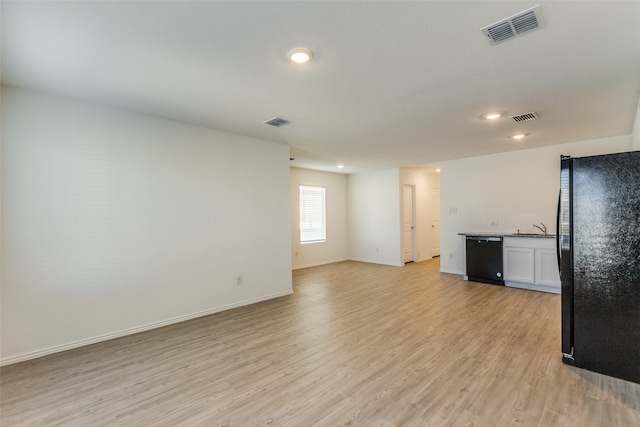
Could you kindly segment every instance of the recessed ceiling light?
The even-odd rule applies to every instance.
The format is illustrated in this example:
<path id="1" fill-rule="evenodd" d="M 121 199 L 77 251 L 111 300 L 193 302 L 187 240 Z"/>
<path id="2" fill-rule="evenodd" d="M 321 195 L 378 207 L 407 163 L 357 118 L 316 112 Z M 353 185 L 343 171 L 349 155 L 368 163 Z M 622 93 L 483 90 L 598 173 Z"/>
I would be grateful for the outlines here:
<path id="1" fill-rule="evenodd" d="M 313 58 L 313 53 L 310 49 L 304 48 L 295 48 L 289 52 L 289 57 L 293 62 L 301 64 L 308 62 Z"/>
<path id="2" fill-rule="evenodd" d="M 499 118 L 503 116 L 503 114 L 501 113 L 488 113 L 484 115 L 483 114 L 483 118 L 489 120 L 494 120 Z"/>
<path id="3" fill-rule="evenodd" d="M 441 169 L 436 169 L 436 172 L 439 172 L 437 173 L 441 172 Z"/>
<path id="4" fill-rule="evenodd" d="M 344 168 L 344 165 L 343 164 L 339 164 L 338 163 L 337 168 L 342 169 Z"/>
<path id="5" fill-rule="evenodd" d="M 515 134 L 510 137 L 513 139 L 518 140 L 522 139 L 527 135 L 523 134 Z"/>

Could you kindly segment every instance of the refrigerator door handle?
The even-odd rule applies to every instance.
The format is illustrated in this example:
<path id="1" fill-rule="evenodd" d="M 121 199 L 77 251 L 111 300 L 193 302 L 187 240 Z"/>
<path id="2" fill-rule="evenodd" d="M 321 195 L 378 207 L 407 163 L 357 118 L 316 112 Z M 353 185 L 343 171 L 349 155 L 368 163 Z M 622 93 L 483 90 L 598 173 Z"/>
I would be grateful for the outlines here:
<path id="1" fill-rule="evenodd" d="M 561 213 L 561 201 L 562 189 L 560 189 L 558 199 L 557 211 L 556 222 L 556 250 L 558 269 L 560 277 L 562 276 L 561 259 L 561 252 L 560 239 L 561 227 L 560 223 Z"/>

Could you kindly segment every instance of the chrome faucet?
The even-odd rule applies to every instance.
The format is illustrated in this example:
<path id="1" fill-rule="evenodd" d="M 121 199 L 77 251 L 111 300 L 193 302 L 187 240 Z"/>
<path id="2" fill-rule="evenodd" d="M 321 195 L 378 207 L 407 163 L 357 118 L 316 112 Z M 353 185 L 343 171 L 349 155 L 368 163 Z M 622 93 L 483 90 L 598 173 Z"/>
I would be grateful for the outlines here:
<path id="1" fill-rule="evenodd" d="M 547 228 L 543 223 L 539 223 L 543 226 L 541 227 L 537 225 L 532 225 L 537 228 L 544 233 L 545 237 L 547 234 Z"/>

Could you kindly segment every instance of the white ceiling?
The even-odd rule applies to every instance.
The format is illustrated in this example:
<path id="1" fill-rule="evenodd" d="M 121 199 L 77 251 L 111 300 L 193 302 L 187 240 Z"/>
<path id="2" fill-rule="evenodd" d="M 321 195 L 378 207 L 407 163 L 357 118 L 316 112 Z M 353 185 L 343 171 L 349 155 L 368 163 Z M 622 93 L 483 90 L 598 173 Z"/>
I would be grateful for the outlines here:
<path id="1" fill-rule="evenodd" d="M 64 95 L 291 145 L 295 166 L 346 173 L 393 167 L 432 167 L 438 161 L 631 133 L 640 91 L 640 1 L 543 2 L 497 1 L 349 2 L 345 1 L 111 2 L 2 2 L 2 83 Z M 522 11 L 539 3 L 546 27 L 491 47 L 479 29 Z M 490 123 L 480 117 L 491 110 L 511 115 L 537 111 L 539 120 L 517 124 L 507 117 Z M 286 52 L 301 45 L 315 51 L 313 62 L 300 66 L 287 61 Z M 277 115 L 292 122 L 279 129 L 261 123 Z M 508 137 L 517 131 L 528 133 L 526 140 L 517 143 Z M 335 168 L 338 163 L 346 165 L 342 172 Z"/>

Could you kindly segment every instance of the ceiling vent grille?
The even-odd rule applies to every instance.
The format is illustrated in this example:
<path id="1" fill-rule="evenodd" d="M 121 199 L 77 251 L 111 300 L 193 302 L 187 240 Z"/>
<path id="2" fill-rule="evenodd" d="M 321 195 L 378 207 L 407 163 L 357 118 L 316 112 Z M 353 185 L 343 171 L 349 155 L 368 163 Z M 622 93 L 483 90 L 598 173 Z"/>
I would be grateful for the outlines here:
<path id="1" fill-rule="evenodd" d="M 539 5 L 485 27 L 481 30 L 492 46 L 510 39 L 521 35 L 532 30 L 544 27 L 544 23 L 540 14 L 540 6 Z"/>
<path id="2" fill-rule="evenodd" d="M 290 123 L 290 122 L 284 119 L 276 117 L 273 118 L 264 122 L 264 124 L 271 125 L 271 126 L 280 127 Z"/>
<path id="3" fill-rule="evenodd" d="M 516 122 L 520 122 L 531 121 L 535 120 L 539 117 L 537 113 L 533 112 L 528 112 L 530 113 L 526 113 L 510 117 Z"/>

